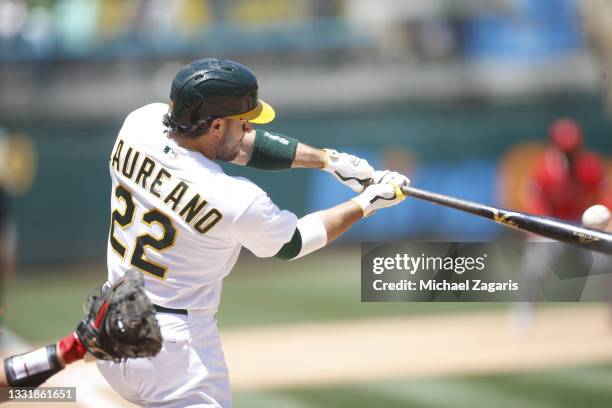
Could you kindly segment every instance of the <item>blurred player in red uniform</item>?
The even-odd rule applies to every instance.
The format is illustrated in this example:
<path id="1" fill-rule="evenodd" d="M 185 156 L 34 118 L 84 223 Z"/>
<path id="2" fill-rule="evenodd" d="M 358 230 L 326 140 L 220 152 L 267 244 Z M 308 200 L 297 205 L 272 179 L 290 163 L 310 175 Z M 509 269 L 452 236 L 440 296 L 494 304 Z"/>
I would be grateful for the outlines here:
<path id="1" fill-rule="evenodd" d="M 562 118 L 557 120 L 551 125 L 549 133 L 550 143 L 538 160 L 531 176 L 531 183 L 527 198 L 528 212 L 546 216 L 550 216 L 573 222 L 579 222 L 584 211 L 592 205 L 599 203 L 611 208 L 612 203 L 607 185 L 604 166 L 598 155 L 584 148 L 582 132 L 578 124 L 573 119 Z"/>
<path id="2" fill-rule="evenodd" d="M 577 122 L 569 118 L 560 118 L 553 122 L 549 130 L 550 142 L 536 162 L 530 176 L 526 200 L 527 212 L 577 223 L 584 219 L 583 215 L 587 209 L 596 204 L 602 204 L 608 208 L 612 208 L 612 196 L 603 161 L 597 154 L 584 148 L 582 131 Z M 524 284 L 527 290 L 534 292 L 528 297 L 535 301 L 537 282 L 563 254 L 583 260 L 580 268 L 585 268 L 588 273 L 600 273 L 609 266 L 609 257 L 593 252 L 572 248 L 566 244 L 552 241 L 545 245 L 534 244 L 533 241 L 550 241 L 531 234 L 526 243 L 522 267 Z M 515 310 L 517 321 L 522 329 L 533 325 L 534 314 L 533 304 L 529 302 L 520 302 Z M 585 222 L 586 227 L 606 229 L 607 220 L 604 224 L 600 221 L 596 224 Z"/>

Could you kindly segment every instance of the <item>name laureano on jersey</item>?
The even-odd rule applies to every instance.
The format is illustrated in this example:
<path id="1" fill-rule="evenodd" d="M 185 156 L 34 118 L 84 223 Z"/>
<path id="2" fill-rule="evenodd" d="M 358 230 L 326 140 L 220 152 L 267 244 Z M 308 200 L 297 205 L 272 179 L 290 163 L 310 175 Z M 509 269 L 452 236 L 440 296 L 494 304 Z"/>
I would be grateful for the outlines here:
<path id="1" fill-rule="evenodd" d="M 119 139 L 111 156 L 110 165 L 116 171 L 142 188 L 147 192 L 161 200 L 188 224 L 192 226 L 199 233 L 204 234 L 217 224 L 222 219 L 222 213 L 214 207 L 203 211 L 209 202 L 202 198 L 199 193 L 191 191 L 186 183 L 179 180 L 168 170 L 159 163 L 125 143 L 122 139 Z M 162 196 L 159 191 L 164 183 L 172 183 L 173 187 L 167 195 Z M 186 203 L 181 206 L 181 202 Z"/>

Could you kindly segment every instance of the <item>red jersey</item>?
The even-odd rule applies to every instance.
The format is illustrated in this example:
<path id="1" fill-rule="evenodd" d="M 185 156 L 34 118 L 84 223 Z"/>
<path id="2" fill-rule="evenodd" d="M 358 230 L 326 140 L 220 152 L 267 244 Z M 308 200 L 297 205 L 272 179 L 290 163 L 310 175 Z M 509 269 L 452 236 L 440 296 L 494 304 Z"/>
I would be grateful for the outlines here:
<path id="1" fill-rule="evenodd" d="M 572 167 L 565 155 L 559 149 L 549 146 L 538 160 L 531 176 L 532 184 L 528 199 L 528 212 L 553 217 L 575 222 L 579 222 L 584 211 L 592 205 L 599 203 L 609 206 L 611 201 L 605 192 L 605 172 L 603 164 L 599 156 L 594 153 L 584 150 L 574 153 Z"/>

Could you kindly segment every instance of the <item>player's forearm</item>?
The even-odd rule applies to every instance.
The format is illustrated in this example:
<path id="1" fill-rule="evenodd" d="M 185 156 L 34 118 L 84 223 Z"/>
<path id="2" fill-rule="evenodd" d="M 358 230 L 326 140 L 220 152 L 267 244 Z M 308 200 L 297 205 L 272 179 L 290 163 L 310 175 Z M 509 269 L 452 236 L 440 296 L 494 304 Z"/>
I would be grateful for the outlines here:
<path id="1" fill-rule="evenodd" d="M 369 215 L 378 209 L 393 205 L 402 201 L 405 197 L 400 187 L 409 185 L 409 179 L 397 173 L 388 171 L 383 171 L 374 177 L 381 177 L 375 182 L 379 183 L 386 179 L 393 183 L 390 185 L 380 185 L 371 187 L 371 191 L 367 191 L 340 205 L 312 214 L 319 217 L 322 221 L 325 227 L 327 234 L 327 244 L 342 235 L 351 226 L 357 221 L 364 217 Z"/>
<path id="2" fill-rule="evenodd" d="M 289 260 L 300 258 L 323 247 L 341 235 L 353 224 L 363 216 L 363 212 L 360 206 L 355 202 L 349 201 L 332 208 L 310 214 L 298 220 L 296 229 L 290 241 L 285 244 L 275 256 L 282 259 Z"/>
<path id="3" fill-rule="evenodd" d="M 259 130 L 246 133 L 241 143 L 240 149 L 238 154 L 232 163 L 251 167 L 263 170 L 286 170 L 292 168 L 323 168 L 326 164 L 326 155 L 325 151 L 307 145 L 287 136 L 276 133 Z"/>
<path id="4" fill-rule="evenodd" d="M 326 166 L 326 154 L 324 150 L 312 147 L 303 143 L 299 143 L 297 147 L 296 154 L 292 164 L 292 168 L 308 168 L 321 169 Z"/>
<path id="5" fill-rule="evenodd" d="M 275 256 L 285 260 L 297 259 L 321 248 L 334 240 L 341 235 L 358 220 L 380 209 L 393 206 L 404 200 L 405 195 L 402 191 L 403 187 L 407 186 L 411 183 L 408 178 L 398 173 L 389 171 L 379 171 L 374 173 L 371 185 L 366 188 L 362 193 L 349 201 L 328 209 L 310 214 L 298 220 L 296 229 L 290 241 L 284 244 Z"/>
<path id="6" fill-rule="evenodd" d="M 324 226 L 327 233 L 327 243 L 331 242 L 340 236 L 345 232 L 356 222 L 361 219 L 363 215 L 361 207 L 353 201 L 348 201 L 334 207 L 321 211 L 312 214 L 320 219 Z"/>
<path id="7" fill-rule="evenodd" d="M 287 170 L 293 168 L 304 168 L 321 169 L 330 173 L 342 184 L 347 186 L 356 192 L 362 192 L 371 181 L 374 174 L 374 170 L 367 161 L 351 154 L 338 152 L 332 149 L 320 149 L 301 143 L 297 140 L 281 134 L 259 130 L 244 134 L 239 151 L 232 163 L 251 167 L 262 170 Z"/>

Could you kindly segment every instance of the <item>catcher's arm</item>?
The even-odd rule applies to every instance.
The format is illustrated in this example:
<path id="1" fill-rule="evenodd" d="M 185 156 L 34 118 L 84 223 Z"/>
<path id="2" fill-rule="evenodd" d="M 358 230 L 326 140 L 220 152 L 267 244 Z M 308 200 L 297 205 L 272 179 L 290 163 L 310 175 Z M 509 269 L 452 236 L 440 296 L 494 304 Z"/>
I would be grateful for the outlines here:
<path id="1" fill-rule="evenodd" d="M 371 181 L 374 170 L 367 161 L 346 153 L 340 153 L 332 149 L 318 149 L 302 143 L 295 139 L 281 134 L 260 130 L 247 132 L 242 140 L 239 152 L 232 164 L 244 165 L 262 170 L 287 170 L 293 168 L 308 168 L 321 169 L 330 173 L 340 182 L 357 192 L 362 192 L 367 184 Z"/>
<path id="2" fill-rule="evenodd" d="M 160 351 L 162 339 L 153 306 L 144 292 L 142 277 L 138 272 L 128 271 L 129 272 L 103 293 L 90 296 L 88 300 L 88 312 L 74 332 L 64 337 L 54 344 L 26 353 L 6 358 L 0 370 L 0 386 L 21 387 L 37 387 L 69 364 L 83 358 L 87 351 L 93 354 L 96 358 L 119 361 L 126 358 L 154 356 Z"/>
<path id="3" fill-rule="evenodd" d="M 57 343 L 32 351 L 17 355 L 8 357 L 4 359 L 4 363 L 0 369 L 0 386 L 21 387 L 37 387 L 53 375 L 62 370 L 66 365 L 83 358 L 86 352 L 86 348 L 79 339 L 75 331 L 59 340 Z"/>

